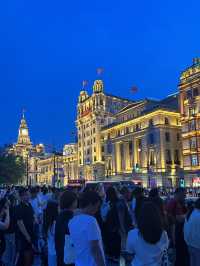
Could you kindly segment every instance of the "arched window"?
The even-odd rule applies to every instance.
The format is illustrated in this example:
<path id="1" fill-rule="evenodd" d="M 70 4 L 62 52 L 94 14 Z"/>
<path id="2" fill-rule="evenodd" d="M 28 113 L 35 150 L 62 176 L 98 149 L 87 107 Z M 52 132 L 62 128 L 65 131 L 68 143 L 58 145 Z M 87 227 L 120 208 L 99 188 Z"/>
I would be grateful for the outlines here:
<path id="1" fill-rule="evenodd" d="M 169 120 L 166 116 L 165 119 L 165 125 L 169 125 Z"/>

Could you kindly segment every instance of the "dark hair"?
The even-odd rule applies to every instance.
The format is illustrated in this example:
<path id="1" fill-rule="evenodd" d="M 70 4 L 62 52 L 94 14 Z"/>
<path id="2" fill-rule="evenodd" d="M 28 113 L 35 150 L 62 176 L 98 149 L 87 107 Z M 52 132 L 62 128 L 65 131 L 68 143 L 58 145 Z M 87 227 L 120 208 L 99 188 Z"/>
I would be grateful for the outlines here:
<path id="1" fill-rule="evenodd" d="M 149 195 L 150 198 L 159 197 L 159 192 L 157 188 L 154 188 L 150 190 Z"/>
<path id="2" fill-rule="evenodd" d="M 48 231 L 50 227 L 51 227 L 53 223 L 56 219 L 58 215 L 58 203 L 54 201 L 49 201 L 47 204 L 47 206 L 44 212 L 44 224 L 43 226 L 45 235 L 47 238 Z"/>
<path id="3" fill-rule="evenodd" d="M 111 202 L 112 203 L 116 202 L 118 198 L 117 196 L 117 192 L 115 188 L 113 187 L 109 187 L 106 192 L 106 200 Z"/>
<path id="4" fill-rule="evenodd" d="M 26 188 L 21 187 L 18 191 L 20 197 L 23 196 L 27 191 L 28 193 L 28 189 Z"/>
<path id="5" fill-rule="evenodd" d="M 101 202 L 101 199 L 98 193 L 94 191 L 86 191 L 88 192 L 84 192 L 80 195 L 79 200 L 80 208 L 85 208 L 89 206 L 90 205 L 94 205 L 98 203 L 99 202 Z"/>
<path id="6" fill-rule="evenodd" d="M 153 203 L 149 202 L 145 202 L 142 207 L 138 218 L 138 228 L 141 235 L 144 240 L 148 243 L 152 244 L 156 244 L 160 239 L 162 235 L 163 230 L 161 217 L 158 209 Z"/>
<path id="7" fill-rule="evenodd" d="M 186 218 L 187 222 L 189 220 L 192 213 L 194 209 L 195 208 L 199 210 L 200 210 L 200 198 L 198 198 L 193 205 L 192 203 L 187 214 Z"/>
<path id="8" fill-rule="evenodd" d="M 60 199 L 60 208 L 62 209 L 66 209 L 72 206 L 73 202 L 77 200 L 77 196 L 74 192 L 70 191 L 64 191 L 61 196 Z"/>
<path id="9" fill-rule="evenodd" d="M 48 190 L 46 186 L 43 186 L 41 189 L 42 194 L 45 195 L 48 193 Z"/>
<path id="10" fill-rule="evenodd" d="M 30 189 L 30 193 L 33 194 L 37 194 L 37 192 L 38 192 L 36 187 L 31 187 Z"/>

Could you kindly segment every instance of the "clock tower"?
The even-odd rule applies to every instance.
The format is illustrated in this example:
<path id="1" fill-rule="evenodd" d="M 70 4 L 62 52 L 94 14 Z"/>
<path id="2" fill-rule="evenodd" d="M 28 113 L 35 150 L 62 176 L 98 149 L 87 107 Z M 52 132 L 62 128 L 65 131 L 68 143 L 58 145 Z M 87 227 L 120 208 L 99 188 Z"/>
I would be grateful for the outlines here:
<path id="1" fill-rule="evenodd" d="M 23 113 L 19 129 L 18 138 L 17 144 L 20 145 L 24 146 L 28 146 L 31 145 L 31 141 L 30 140 L 28 128 L 25 118 L 24 111 Z"/>

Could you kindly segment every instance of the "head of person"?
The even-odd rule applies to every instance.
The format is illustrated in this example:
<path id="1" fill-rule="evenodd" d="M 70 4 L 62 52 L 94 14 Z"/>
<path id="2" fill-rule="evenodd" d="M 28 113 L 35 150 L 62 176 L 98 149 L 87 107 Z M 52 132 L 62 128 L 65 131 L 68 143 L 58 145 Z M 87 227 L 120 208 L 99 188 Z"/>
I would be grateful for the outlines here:
<path id="1" fill-rule="evenodd" d="M 30 190 L 31 198 L 36 198 L 37 196 L 37 194 L 38 192 L 36 187 L 31 187 Z"/>
<path id="2" fill-rule="evenodd" d="M 156 244 L 160 239 L 162 235 L 163 231 L 162 221 L 161 216 L 157 207 L 151 202 L 145 202 L 142 207 L 139 215 L 137 223 L 138 223 L 138 229 L 140 233 L 140 234 L 145 241 L 150 244 Z"/>
<path id="3" fill-rule="evenodd" d="M 144 195 L 144 189 L 141 187 L 136 187 L 133 191 L 133 197 L 137 198 L 135 199 L 142 198 Z"/>
<path id="4" fill-rule="evenodd" d="M 157 188 L 152 188 L 149 193 L 149 197 L 152 198 L 159 197 L 159 192 Z"/>
<path id="5" fill-rule="evenodd" d="M 20 188 L 19 192 L 17 193 L 19 193 L 19 197 L 22 202 L 27 203 L 29 202 L 30 198 L 30 193 L 28 189 L 26 188 Z"/>
<path id="6" fill-rule="evenodd" d="M 121 195 L 123 196 L 125 200 L 129 201 L 130 199 L 130 192 L 128 188 L 129 187 L 123 186 L 121 190 L 120 191 Z"/>
<path id="7" fill-rule="evenodd" d="M 49 201 L 47 204 L 47 206 L 44 212 L 44 231 L 47 236 L 47 234 L 49 229 L 52 227 L 53 223 L 56 219 L 58 215 L 58 203 L 54 201 Z"/>
<path id="8" fill-rule="evenodd" d="M 175 196 L 176 200 L 180 202 L 184 202 L 185 201 L 186 193 L 185 189 L 181 187 L 180 187 L 176 189 L 175 192 Z"/>
<path id="9" fill-rule="evenodd" d="M 42 194 L 45 195 L 48 193 L 48 190 L 46 186 L 43 186 L 41 190 Z"/>
<path id="10" fill-rule="evenodd" d="M 95 215 L 98 211 L 101 203 L 101 199 L 98 193 L 94 191 L 86 191 L 88 192 L 84 192 L 80 195 L 79 200 L 80 209 L 82 209 L 82 211 L 90 215 Z"/>
<path id="11" fill-rule="evenodd" d="M 77 196 L 74 192 L 70 191 L 65 191 L 61 194 L 60 201 L 60 209 L 62 210 L 69 209 L 67 210 L 72 210 L 72 211 L 77 208 Z"/>
<path id="12" fill-rule="evenodd" d="M 117 191 L 115 187 L 110 186 L 107 190 L 106 193 L 106 201 L 110 201 L 112 203 L 116 202 L 118 199 L 118 195 Z"/>

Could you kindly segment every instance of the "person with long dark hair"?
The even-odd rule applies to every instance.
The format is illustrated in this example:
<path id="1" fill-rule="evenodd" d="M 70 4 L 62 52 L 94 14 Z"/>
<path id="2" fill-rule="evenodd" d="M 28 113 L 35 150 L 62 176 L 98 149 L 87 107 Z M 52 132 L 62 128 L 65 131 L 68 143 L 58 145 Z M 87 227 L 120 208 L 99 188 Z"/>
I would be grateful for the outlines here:
<path id="1" fill-rule="evenodd" d="M 184 236 L 186 243 L 187 243 L 190 255 L 190 266 L 198 266 L 200 263 L 200 197 L 195 203 L 193 210 L 191 209 L 189 213 L 187 214 L 184 226 Z"/>
<path id="2" fill-rule="evenodd" d="M 50 201 L 47 203 L 47 207 L 44 212 L 44 233 L 47 240 L 48 252 L 48 266 L 56 266 L 56 259 L 55 240 L 55 225 L 58 214 L 58 204 L 54 201 Z"/>
<path id="3" fill-rule="evenodd" d="M 142 206 L 137 222 L 138 228 L 131 230 L 128 235 L 127 244 L 127 252 L 134 255 L 134 259 L 132 261 L 132 266 L 143 266 L 148 265 L 157 266 L 161 266 L 163 256 L 165 251 L 168 247 L 168 237 L 166 232 L 163 228 L 162 221 L 158 208 L 154 204 L 150 202 L 145 202 Z"/>

